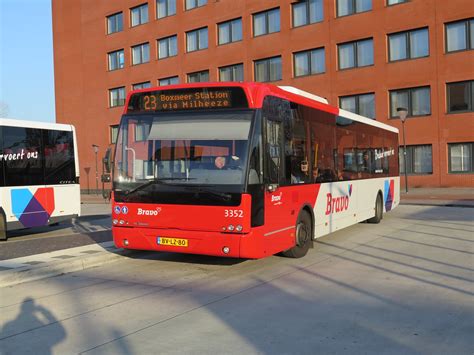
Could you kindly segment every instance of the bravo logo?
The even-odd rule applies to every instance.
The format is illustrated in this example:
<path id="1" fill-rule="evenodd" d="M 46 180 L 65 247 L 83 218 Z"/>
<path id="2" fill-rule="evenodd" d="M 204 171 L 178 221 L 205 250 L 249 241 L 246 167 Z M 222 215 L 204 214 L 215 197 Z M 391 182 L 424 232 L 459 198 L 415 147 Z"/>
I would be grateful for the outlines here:
<path id="1" fill-rule="evenodd" d="M 327 198 L 326 213 L 324 214 L 328 215 L 333 213 L 337 213 L 342 212 L 348 209 L 350 199 L 352 192 L 352 184 L 348 186 L 348 193 L 349 194 L 335 197 L 333 197 L 331 193 L 327 193 Z"/>
<path id="2" fill-rule="evenodd" d="M 137 213 L 137 215 L 152 216 L 157 216 L 161 211 L 161 207 L 160 209 L 159 207 L 154 210 L 147 210 L 140 208 L 138 208 Z"/>

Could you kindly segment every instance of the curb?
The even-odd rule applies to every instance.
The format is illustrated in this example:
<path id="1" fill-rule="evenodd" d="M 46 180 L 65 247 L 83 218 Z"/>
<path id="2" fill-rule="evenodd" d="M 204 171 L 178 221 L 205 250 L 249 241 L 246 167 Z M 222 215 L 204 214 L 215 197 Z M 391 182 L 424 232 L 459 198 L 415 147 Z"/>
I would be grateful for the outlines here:
<path id="1" fill-rule="evenodd" d="M 424 206 L 443 207 L 447 207 L 468 208 L 474 208 L 474 202 L 466 203 L 462 203 L 450 201 L 442 201 L 438 202 L 430 201 L 415 200 L 409 201 L 411 200 L 406 200 L 404 201 L 400 201 L 400 205 L 413 205 Z"/>
<path id="2" fill-rule="evenodd" d="M 130 251 L 114 247 L 113 242 L 106 242 L 104 243 L 91 245 L 61 250 L 53 252 L 6 260 L 0 262 L 0 287 L 8 287 L 22 283 L 34 281 L 59 275 L 88 269 L 116 261 L 131 253 Z"/>

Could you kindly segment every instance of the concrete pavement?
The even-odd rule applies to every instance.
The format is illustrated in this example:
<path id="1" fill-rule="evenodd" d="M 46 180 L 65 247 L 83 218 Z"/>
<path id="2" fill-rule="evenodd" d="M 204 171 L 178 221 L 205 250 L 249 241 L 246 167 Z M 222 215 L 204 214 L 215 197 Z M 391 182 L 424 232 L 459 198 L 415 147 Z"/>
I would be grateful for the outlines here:
<path id="1" fill-rule="evenodd" d="M 0 348 L 4 354 L 49 353 L 128 354 L 132 353 L 195 354 L 428 354 L 472 354 L 474 329 L 472 304 L 474 297 L 472 257 L 474 253 L 474 224 L 471 218 L 472 209 L 404 205 L 387 214 L 380 225 L 359 224 L 319 239 L 315 248 L 303 259 L 289 259 L 275 256 L 259 260 L 237 260 L 164 253 L 140 253 L 136 256 L 119 258 L 116 262 L 64 275 L 0 289 Z"/>

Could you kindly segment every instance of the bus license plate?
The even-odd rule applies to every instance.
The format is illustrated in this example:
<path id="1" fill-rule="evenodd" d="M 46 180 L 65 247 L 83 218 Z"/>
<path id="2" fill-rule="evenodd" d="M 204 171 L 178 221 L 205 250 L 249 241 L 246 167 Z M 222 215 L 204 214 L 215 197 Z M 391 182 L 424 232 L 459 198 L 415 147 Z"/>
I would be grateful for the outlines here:
<path id="1" fill-rule="evenodd" d="M 163 237 L 157 237 L 157 244 L 161 245 L 172 246 L 183 247 L 187 247 L 188 245 L 188 240 L 186 239 L 171 238 Z"/>

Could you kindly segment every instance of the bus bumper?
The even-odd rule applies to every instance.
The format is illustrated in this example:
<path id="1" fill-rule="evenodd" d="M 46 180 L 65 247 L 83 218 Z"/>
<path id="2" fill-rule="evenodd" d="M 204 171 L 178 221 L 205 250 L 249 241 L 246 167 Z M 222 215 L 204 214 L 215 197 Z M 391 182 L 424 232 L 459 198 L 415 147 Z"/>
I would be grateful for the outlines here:
<path id="1" fill-rule="evenodd" d="M 267 255 L 261 255 L 255 250 L 251 251 L 246 248 L 245 252 L 241 254 L 241 244 L 243 237 L 246 241 L 253 238 L 252 232 L 245 234 L 236 234 L 216 232 L 198 231 L 191 231 L 171 229 L 163 229 L 116 227 L 112 228 L 114 243 L 119 248 L 184 253 L 239 258 L 259 258 Z M 166 238 L 183 239 L 187 241 L 187 246 L 178 246 L 164 245 L 160 244 L 160 238 Z"/>

